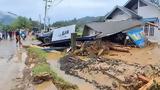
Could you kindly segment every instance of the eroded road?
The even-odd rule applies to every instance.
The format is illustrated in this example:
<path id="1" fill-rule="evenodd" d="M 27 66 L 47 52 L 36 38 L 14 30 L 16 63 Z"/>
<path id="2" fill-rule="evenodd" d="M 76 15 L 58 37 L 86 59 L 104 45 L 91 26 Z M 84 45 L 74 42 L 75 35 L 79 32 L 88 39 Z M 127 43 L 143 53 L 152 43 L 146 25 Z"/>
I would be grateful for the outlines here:
<path id="1" fill-rule="evenodd" d="M 16 82 L 16 78 L 20 77 L 19 73 L 22 67 L 22 63 L 21 61 L 22 57 L 21 59 L 22 55 L 21 50 L 17 50 L 19 49 L 16 47 L 15 41 L 1 41 L 0 44 L 0 90 L 11 90 L 11 88 L 13 88 L 15 86 Z"/>

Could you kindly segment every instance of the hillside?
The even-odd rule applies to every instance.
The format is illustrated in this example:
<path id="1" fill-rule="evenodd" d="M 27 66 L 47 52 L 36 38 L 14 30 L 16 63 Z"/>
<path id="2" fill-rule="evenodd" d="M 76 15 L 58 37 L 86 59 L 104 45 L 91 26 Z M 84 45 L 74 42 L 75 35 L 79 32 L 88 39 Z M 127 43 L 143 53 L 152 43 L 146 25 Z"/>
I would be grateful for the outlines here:
<path id="1" fill-rule="evenodd" d="M 9 12 L 4 12 L 0 11 L 0 23 L 6 24 L 7 25 L 12 23 L 17 17 L 18 16 L 14 14 Z"/>
<path id="2" fill-rule="evenodd" d="M 102 16 L 95 17 L 91 17 L 87 16 L 88 17 L 84 17 L 79 19 L 74 18 L 76 19 L 65 21 L 60 21 L 53 23 L 53 25 L 51 26 L 57 27 L 61 27 L 70 25 L 75 24 L 82 26 L 87 23 L 92 22 L 103 21 L 104 19 L 104 17 Z"/>

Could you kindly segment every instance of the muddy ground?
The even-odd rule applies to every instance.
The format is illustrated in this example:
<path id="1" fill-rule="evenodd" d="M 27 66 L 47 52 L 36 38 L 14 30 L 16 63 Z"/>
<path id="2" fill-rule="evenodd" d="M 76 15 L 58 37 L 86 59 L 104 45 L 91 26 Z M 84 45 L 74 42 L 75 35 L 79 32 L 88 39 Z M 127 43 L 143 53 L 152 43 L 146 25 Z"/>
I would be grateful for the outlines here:
<path id="1" fill-rule="evenodd" d="M 109 55 L 105 55 L 102 57 L 106 58 L 115 59 L 119 59 L 125 61 L 129 63 L 138 63 L 142 65 L 152 64 L 156 64 L 160 62 L 160 57 L 159 59 L 160 51 L 160 45 L 154 44 L 152 44 L 144 48 L 131 48 L 130 53 L 119 52 L 113 51 L 110 52 Z"/>
<path id="2" fill-rule="evenodd" d="M 141 75 L 148 78 L 149 80 L 152 78 L 160 77 L 160 65 L 159 60 L 160 62 L 159 55 L 160 55 L 159 51 L 160 49 L 158 45 L 156 44 L 151 44 L 151 45 L 141 49 L 137 48 L 132 48 L 129 53 L 116 52 L 112 51 L 108 54 L 110 55 L 104 55 L 100 57 L 88 58 L 88 60 L 83 60 L 77 56 L 68 56 L 60 60 L 60 68 L 68 74 L 78 77 L 95 86 L 99 89 L 102 90 L 137 90 L 141 87 L 147 83 L 147 82 L 144 81 L 139 79 L 139 75 L 140 77 Z"/>
<path id="3" fill-rule="evenodd" d="M 142 65 L 134 63 L 135 64 L 130 64 L 121 60 L 110 59 L 100 58 L 95 58 L 88 61 L 83 61 L 79 59 L 72 57 L 66 57 L 63 61 L 63 59 L 60 61 L 61 65 L 61 70 L 63 70 L 68 74 L 78 77 L 85 80 L 85 81 L 90 83 L 96 86 L 98 89 L 103 90 L 137 90 L 145 84 L 147 84 L 146 83 L 138 79 L 138 75 L 142 75 L 149 78 L 154 77 L 159 77 L 160 75 L 160 68 L 158 64 L 156 65 Z"/>

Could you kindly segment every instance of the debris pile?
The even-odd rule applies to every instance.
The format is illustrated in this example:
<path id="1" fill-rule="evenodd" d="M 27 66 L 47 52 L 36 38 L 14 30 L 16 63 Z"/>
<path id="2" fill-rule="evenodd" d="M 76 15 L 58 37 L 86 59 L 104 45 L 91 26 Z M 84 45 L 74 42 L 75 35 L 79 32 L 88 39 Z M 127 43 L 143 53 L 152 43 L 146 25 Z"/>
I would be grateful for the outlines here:
<path id="1" fill-rule="evenodd" d="M 131 48 L 129 47 L 125 47 L 127 46 L 119 45 L 108 41 L 104 41 L 96 40 L 98 41 L 86 42 L 85 42 L 78 46 L 80 48 L 76 50 L 75 50 L 73 54 L 76 55 L 82 56 L 86 56 L 91 55 L 92 56 L 96 55 L 97 56 L 98 55 L 99 56 L 105 53 L 107 53 L 111 50 L 113 50 L 123 52 L 127 52 L 128 53 Z"/>
<path id="2" fill-rule="evenodd" d="M 113 90 L 117 89 L 121 87 L 125 88 L 127 90 L 137 90 L 150 81 L 152 75 L 159 75 L 160 72 L 157 72 L 157 70 L 153 68 L 157 67 L 152 65 L 149 65 L 143 66 L 139 64 L 129 64 L 123 61 L 119 60 L 113 60 L 102 58 L 92 58 L 91 60 L 85 61 L 78 59 L 80 58 L 72 57 L 68 57 L 70 56 L 66 57 L 60 61 L 61 65 L 61 69 L 65 71 L 67 73 L 78 77 L 85 80 L 90 83 L 95 85 L 98 88 L 102 90 L 105 89 L 109 90 Z"/>

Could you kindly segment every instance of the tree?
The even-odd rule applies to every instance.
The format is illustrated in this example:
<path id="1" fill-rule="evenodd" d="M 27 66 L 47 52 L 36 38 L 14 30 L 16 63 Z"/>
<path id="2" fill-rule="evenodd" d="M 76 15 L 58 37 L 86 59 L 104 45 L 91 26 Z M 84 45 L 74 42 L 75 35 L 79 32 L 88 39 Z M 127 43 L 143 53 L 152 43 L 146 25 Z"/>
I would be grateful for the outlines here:
<path id="1" fill-rule="evenodd" d="M 7 31 L 11 31 L 12 29 L 10 25 L 6 25 L 2 23 L 0 23 L 0 30 Z"/>
<path id="2" fill-rule="evenodd" d="M 28 19 L 24 17 L 19 16 L 11 25 L 11 28 L 15 30 L 18 29 L 22 29 L 23 28 L 28 29 L 32 29 L 32 22 Z"/>
<path id="3" fill-rule="evenodd" d="M 0 24 L 0 30 L 2 30 L 4 25 L 1 23 Z"/>

